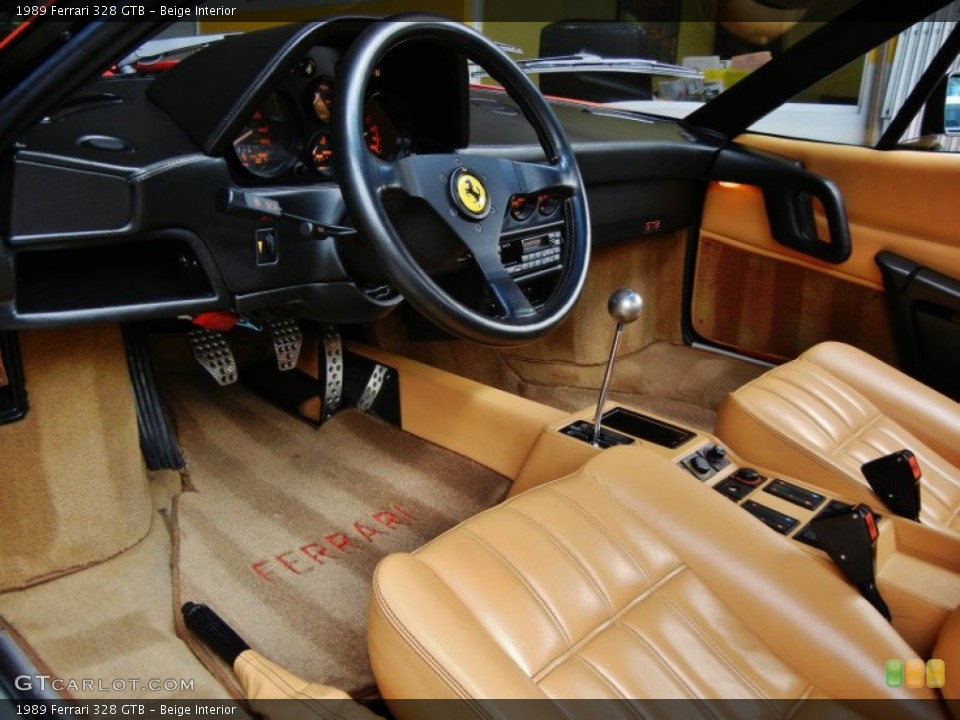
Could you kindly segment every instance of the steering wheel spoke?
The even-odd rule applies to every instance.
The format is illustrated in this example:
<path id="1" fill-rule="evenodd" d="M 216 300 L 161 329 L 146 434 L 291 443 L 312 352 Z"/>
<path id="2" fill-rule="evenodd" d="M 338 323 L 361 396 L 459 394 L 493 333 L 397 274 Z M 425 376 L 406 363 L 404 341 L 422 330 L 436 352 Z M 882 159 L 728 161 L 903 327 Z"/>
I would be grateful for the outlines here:
<path id="1" fill-rule="evenodd" d="M 536 311 L 515 280 L 505 269 L 497 251 L 479 254 L 474 254 L 474 260 L 480 269 L 491 292 L 504 311 L 505 317 L 515 319 L 533 316 Z"/>
<path id="2" fill-rule="evenodd" d="M 513 194 L 534 195 L 553 195 L 561 199 L 571 198 L 576 192 L 578 187 L 576 175 L 567 168 L 561 165 L 551 165 L 540 163 L 518 162 L 511 162 L 517 181 L 516 188 Z"/>

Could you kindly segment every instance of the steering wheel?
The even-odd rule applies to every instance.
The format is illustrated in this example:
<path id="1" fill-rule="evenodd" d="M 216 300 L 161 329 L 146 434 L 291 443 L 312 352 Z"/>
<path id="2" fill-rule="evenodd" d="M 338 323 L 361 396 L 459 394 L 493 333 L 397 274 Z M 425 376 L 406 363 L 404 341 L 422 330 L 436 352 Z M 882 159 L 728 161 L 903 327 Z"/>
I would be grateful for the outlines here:
<path id="1" fill-rule="evenodd" d="M 369 242 L 389 280 L 415 308 L 440 327 L 461 338 L 488 345 L 511 346 L 527 343 L 549 333 L 570 313 L 584 286 L 590 255 L 590 226 L 584 187 L 570 143 L 548 103 L 524 73 L 491 41 L 464 24 L 420 14 L 396 16 L 368 27 L 352 45 L 342 61 L 337 86 L 337 107 L 332 140 L 345 204 L 356 225 Z M 546 157 L 547 163 L 519 162 L 502 158 L 462 153 L 409 155 L 393 161 L 382 160 L 369 151 L 363 137 L 362 121 L 367 82 L 387 52 L 411 40 L 434 43 L 457 52 L 483 67 L 510 95 L 534 129 Z M 398 193 L 425 201 L 457 237 L 474 260 L 503 313 L 494 318 L 459 301 L 438 285 L 412 254 L 386 211 L 385 197 Z M 561 271 L 552 294 L 543 304 L 535 308 L 505 268 L 500 257 L 501 232 L 512 195 L 550 194 L 562 200 Z"/>

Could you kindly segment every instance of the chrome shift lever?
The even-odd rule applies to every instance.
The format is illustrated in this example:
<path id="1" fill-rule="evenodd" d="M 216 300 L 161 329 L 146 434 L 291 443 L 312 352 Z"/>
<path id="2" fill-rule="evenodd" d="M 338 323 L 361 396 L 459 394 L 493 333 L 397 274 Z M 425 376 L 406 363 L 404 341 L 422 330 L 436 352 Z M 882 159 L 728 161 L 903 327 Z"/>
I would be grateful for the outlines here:
<path id="1" fill-rule="evenodd" d="M 612 376 L 614 364 L 625 325 L 633 322 L 639 318 L 643 310 L 643 301 L 641 296 L 635 291 L 631 289 L 621 289 L 614 292 L 608 300 L 608 311 L 610 315 L 617 323 L 610 355 L 600 393 L 594 422 L 593 445 L 598 447 L 600 434 L 603 410 Z"/>

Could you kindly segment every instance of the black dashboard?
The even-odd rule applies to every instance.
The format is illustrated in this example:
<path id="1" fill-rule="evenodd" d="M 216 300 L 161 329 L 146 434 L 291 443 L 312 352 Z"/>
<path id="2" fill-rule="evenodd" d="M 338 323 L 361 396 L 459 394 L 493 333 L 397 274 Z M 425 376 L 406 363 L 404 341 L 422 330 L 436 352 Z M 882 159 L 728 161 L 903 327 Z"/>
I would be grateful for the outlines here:
<path id="1" fill-rule="evenodd" d="M 0 165 L 0 260 L 0 327 L 13 328 L 102 320 L 130 320 L 228 310 L 244 313 L 279 307 L 326 323 L 366 322 L 385 314 L 402 301 L 377 271 L 344 207 L 331 135 L 331 119 L 336 115 L 339 66 L 353 39 L 372 20 L 348 19 L 280 28 L 228 38 L 156 76 L 106 76 L 96 79 L 48 114 Z M 690 226 L 695 220 L 715 146 L 683 132 L 676 123 L 619 114 L 570 103 L 553 104 L 572 142 L 587 186 L 595 242 L 625 240 Z M 468 86 L 466 60 L 443 48 L 413 42 L 391 52 L 368 80 L 362 122 L 367 151 L 388 162 L 413 154 L 456 153 L 535 159 L 542 153 L 531 128 L 509 98 L 499 91 Z M 557 221 L 548 198 L 516 198 L 504 216 L 504 263 L 530 259 L 515 272 L 524 274 L 552 252 Z M 448 257 L 443 273 L 458 265 Z"/>

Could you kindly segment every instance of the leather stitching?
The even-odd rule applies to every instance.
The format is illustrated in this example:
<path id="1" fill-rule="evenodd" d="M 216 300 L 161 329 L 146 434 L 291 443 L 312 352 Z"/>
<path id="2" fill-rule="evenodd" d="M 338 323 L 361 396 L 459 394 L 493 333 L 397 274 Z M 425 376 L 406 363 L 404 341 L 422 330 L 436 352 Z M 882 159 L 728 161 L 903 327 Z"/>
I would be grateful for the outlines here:
<path id="1" fill-rule="evenodd" d="M 658 658 L 662 666 L 672 674 L 692 699 L 699 700 L 697 695 L 673 666 L 668 662 L 666 657 L 641 633 L 636 629 L 622 622 L 618 622 L 618 626 L 622 627 L 631 635 L 641 642 L 652 654 Z M 718 717 L 705 705 L 704 707 L 715 717 Z"/>
<path id="2" fill-rule="evenodd" d="M 324 701 L 313 698 L 309 695 L 298 690 L 272 668 L 255 656 L 252 660 L 248 657 L 238 658 L 247 664 L 255 667 L 262 673 L 269 678 L 279 687 L 286 692 L 288 699 L 296 701 L 300 707 L 318 717 L 331 718 L 338 718 L 345 720 L 346 716 L 343 714 L 327 710 L 325 703 L 346 702 L 342 700 L 334 700 Z"/>
<path id="3" fill-rule="evenodd" d="M 532 586 L 519 570 L 506 556 L 477 534 L 467 527 L 461 527 L 462 533 L 471 538 L 498 559 L 501 563 L 519 582 L 539 604 L 558 629 L 569 647 L 573 641 L 569 634 L 563 626 L 554 610 L 548 605 L 544 596 Z"/>
<path id="4" fill-rule="evenodd" d="M 812 683 L 806 686 L 800 695 L 787 711 L 783 717 L 783 720 L 789 720 L 799 711 L 803 704 L 810 696 L 815 688 Z"/>
<path id="5" fill-rule="evenodd" d="M 592 663 L 580 655 L 577 655 L 573 658 L 581 663 L 596 677 L 606 686 L 609 688 L 618 699 L 626 701 L 628 697 L 608 676 Z"/>
<path id="6" fill-rule="evenodd" d="M 662 592 L 657 596 L 673 608 L 679 616 L 711 649 L 716 657 L 731 669 L 737 675 L 763 700 L 772 707 L 769 697 L 735 664 L 726 657 L 715 642 L 682 610 L 680 606 Z"/>
<path id="7" fill-rule="evenodd" d="M 623 550 L 623 551 L 633 562 L 648 584 L 652 585 L 653 581 L 649 573 L 640 561 L 630 550 L 622 540 L 614 534 L 589 510 L 570 496 L 562 492 L 554 485 L 551 485 L 544 488 L 544 492 L 551 492 L 564 500 L 579 511 L 596 525 L 606 537 L 610 539 Z"/>
<path id="8" fill-rule="evenodd" d="M 842 469 L 827 461 L 821 456 L 812 452 L 806 447 L 795 442 L 790 436 L 786 435 L 773 426 L 769 425 L 742 402 L 738 397 L 734 397 L 733 401 L 748 418 L 763 431 L 773 436 L 793 450 L 836 476 L 859 491 L 864 491 L 876 498 L 869 487 L 857 481 Z"/>
<path id="9" fill-rule="evenodd" d="M 595 588 L 603 599 L 610 614 L 614 613 L 612 600 L 602 586 L 600 581 L 585 563 L 573 553 L 572 549 L 556 535 L 529 515 L 511 506 L 507 506 L 504 510 L 508 510 L 528 521 L 564 553 L 590 582 Z"/>
<path id="10" fill-rule="evenodd" d="M 379 607 L 388 623 L 413 652 L 423 660 L 426 666 L 462 700 L 469 701 L 471 696 L 454 677 L 438 662 L 434 658 L 418 640 L 414 634 L 409 631 L 401 620 L 393 611 L 383 594 L 377 573 L 373 581 L 373 591 Z M 481 713 L 485 718 L 490 716 L 486 713 Z"/>
<path id="11" fill-rule="evenodd" d="M 673 579 L 682 572 L 687 569 L 685 565 L 679 565 L 664 576 L 661 580 L 627 603 L 622 608 L 609 618 L 599 624 L 576 643 L 561 654 L 544 664 L 542 668 L 532 675 L 531 679 L 538 684 L 559 667 L 576 655 L 578 651 L 602 633 L 618 622 L 621 618 L 650 597 L 658 592 L 661 587 Z"/>

